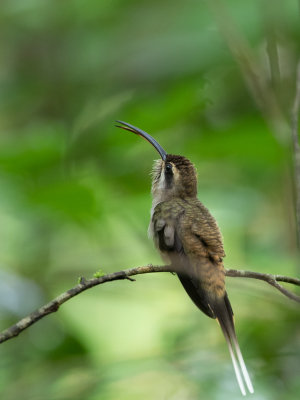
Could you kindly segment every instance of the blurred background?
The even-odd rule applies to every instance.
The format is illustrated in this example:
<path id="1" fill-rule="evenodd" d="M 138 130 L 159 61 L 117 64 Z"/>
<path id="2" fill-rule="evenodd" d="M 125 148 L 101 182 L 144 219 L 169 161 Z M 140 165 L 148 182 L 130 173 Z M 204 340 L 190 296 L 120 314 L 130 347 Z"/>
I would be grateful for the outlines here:
<path id="1" fill-rule="evenodd" d="M 108 272 L 141 265 L 162 263 L 147 234 L 151 202 L 149 173 L 157 152 L 144 141 L 113 126 L 116 119 L 127 121 L 151 133 L 169 153 L 185 155 L 196 164 L 199 176 L 199 197 L 216 218 L 224 236 L 226 267 L 297 276 L 300 270 L 295 227 L 293 170 L 289 119 L 295 93 L 296 68 L 300 45 L 300 14 L 298 1 L 273 1 L 255 0 L 250 2 L 127 0 L 2 0 L 0 6 L 0 324 L 2 330 L 77 283 L 79 275 L 90 279 L 97 270 Z M 43 319 L 16 338 L 0 345 L 0 391 L 2 399 L 59 400 L 241 399 L 226 345 L 218 325 L 196 309 L 172 274 L 150 274 L 137 277 L 136 283 L 125 281 L 108 283 L 83 293 L 62 306 L 59 312 Z M 247 279 L 227 278 L 228 291 L 235 314 L 238 338 L 256 390 L 253 399 L 298 399 L 300 391 L 300 307 L 262 282 Z"/>

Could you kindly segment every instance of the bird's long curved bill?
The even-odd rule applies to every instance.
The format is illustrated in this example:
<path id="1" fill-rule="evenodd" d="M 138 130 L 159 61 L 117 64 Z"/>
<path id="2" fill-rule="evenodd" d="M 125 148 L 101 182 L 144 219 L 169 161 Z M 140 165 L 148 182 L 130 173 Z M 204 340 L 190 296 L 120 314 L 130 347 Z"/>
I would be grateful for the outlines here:
<path id="1" fill-rule="evenodd" d="M 165 151 L 155 139 L 150 135 L 144 131 L 128 123 L 121 121 L 116 120 L 118 121 L 115 121 L 120 125 L 116 125 L 116 127 L 132 132 L 146 139 L 158 152 L 163 160 L 165 161 L 167 154 Z"/>

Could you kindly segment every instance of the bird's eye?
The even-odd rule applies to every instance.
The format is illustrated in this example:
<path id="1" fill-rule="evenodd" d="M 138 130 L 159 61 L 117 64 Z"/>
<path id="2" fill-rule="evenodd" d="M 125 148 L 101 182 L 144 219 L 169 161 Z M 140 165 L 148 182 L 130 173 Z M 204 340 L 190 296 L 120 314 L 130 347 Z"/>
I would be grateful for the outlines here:
<path id="1" fill-rule="evenodd" d="M 169 163 L 167 163 L 165 167 L 165 172 L 169 174 L 172 174 L 172 165 Z"/>

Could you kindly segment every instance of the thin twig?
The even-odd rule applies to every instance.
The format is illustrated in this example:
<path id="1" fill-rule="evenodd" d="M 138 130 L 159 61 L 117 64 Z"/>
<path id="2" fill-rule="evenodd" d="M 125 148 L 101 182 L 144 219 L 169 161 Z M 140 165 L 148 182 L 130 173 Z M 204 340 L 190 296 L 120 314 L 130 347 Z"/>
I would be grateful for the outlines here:
<path id="1" fill-rule="evenodd" d="M 300 155 L 299 134 L 298 130 L 299 122 L 300 97 L 300 60 L 297 67 L 296 84 L 296 92 L 292 112 L 292 122 L 291 126 L 293 146 L 294 170 L 294 176 L 296 196 L 296 209 L 297 227 L 298 247 L 300 250 Z"/>
<path id="2" fill-rule="evenodd" d="M 267 274 L 250 271 L 241 271 L 230 269 L 226 271 L 226 276 L 233 277 L 240 277 L 251 278 L 265 281 L 277 289 L 283 294 L 289 298 L 295 301 L 300 303 L 300 296 L 297 295 L 291 292 L 278 283 L 279 281 L 288 283 L 300 286 L 300 279 L 278 275 Z"/>
<path id="3" fill-rule="evenodd" d="M 266 49 L 269 61 L 269 64 L 271 76 L 271 81 L 274 88 L 276 90 L 280 82 L 280 72 L 278 54 L 276 39 L 274 32 L 270 31 L 267 36 L 267 40 Z"/>
<path id="4" fill-rule="evenodd" d="M 271 83 L 274 90 L 277 96 L 279 103 L 281 99 L 278 95 L 280 92 L 281 81 L 280 72 L 279 56 L 278 52 L 277 33 L 280 28 L 280 8 L 275 6 L 267 0 L 264 0 L 261 4 L 261 13 L 263 17 L 262 21 L 264 27 L 266 43 L 266 51 L 269 63 Z"/>
<path id="5" fill-rule="evenodd" d="M 126 279 L 133 280 L 130 276 L 156 272 L 174 272 L 170 266 L 158 266 L 148 265 L 146 266 L 138 267 L 120 271 L 87 280 L 84 278 L 80 278 L 80 282 L 75 286 L 57 297 L 45 305 L 41 307 L 4 331 L 0 335 L 0 343 L 17 336 L 23 331 L 36 322 L 47 315 L 56 312 L 62 304 L 84 291 L 95 286 L 108 282 L 116 280 L 122 280 Z M 294 294 L 281 286 L 277 281 L 281 281 L 300 286 L 300 279 L 278 275 L 266 274 L 249 271 L 243 271 L 230 269 L 226 271 L 226 276 L 233 277 L 252 278 L 262 280 L 273 286 L 290 299 L 300 303 L 300 297 Z"/>

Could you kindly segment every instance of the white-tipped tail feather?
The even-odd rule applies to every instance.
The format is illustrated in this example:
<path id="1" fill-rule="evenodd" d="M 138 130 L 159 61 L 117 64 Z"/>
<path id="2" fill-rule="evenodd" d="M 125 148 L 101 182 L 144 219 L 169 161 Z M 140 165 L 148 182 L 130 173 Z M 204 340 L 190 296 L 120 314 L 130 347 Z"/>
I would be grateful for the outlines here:
<path id="1" fill-rule="evenodd" d="M 246 392 L 244 382 L 245 382 L 249 392 L 254 393 L 253 386 L 248 372 L 240 349 L 237 339 L 234 327 L 233 318 L 228 314 L 221 314 L 217 319 L 221 327 L 228 346 L 237 381 L 239 385 L 242 395 L 246 396 Z"/>
<path id="2" fill-rule="evenodd" d="M 242 373 L 248 389 L 250 393 L 254 393 L 254 391 L 252 383 L 248 372 L 242 355 L 237 339 L 235 335 L 234 334 L 233 341 L 235 346 L 236 352 L 239 362 Z"/>
<path id="3" fill-rule="evenodd" d="M 245 396 L 246 396 L 246 392 L 245 388 L 244 383 L 241 376 L 239 367 L 237 363 L 236 358 L 233 351 L 230 341 L 226 338 L 228 345 L 229 350 L 232 362 L 237 380 L 242 394 Z"/>

